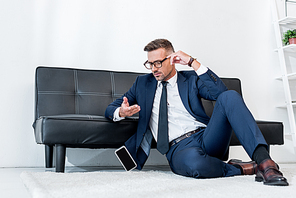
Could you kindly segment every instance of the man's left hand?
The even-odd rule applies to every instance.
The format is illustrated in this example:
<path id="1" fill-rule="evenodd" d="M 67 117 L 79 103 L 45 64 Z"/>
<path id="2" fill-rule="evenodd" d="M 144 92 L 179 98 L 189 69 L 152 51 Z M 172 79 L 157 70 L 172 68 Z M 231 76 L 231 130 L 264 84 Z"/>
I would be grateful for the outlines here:
<path id="1" fill-rule="evenodd" d="M 170 58 L 170 62 L 171 64 L 175 64 L 188 65 L 188 64 L 190 60 L 191 56 L 181 51 L 179 51 L 177 52 L 172 54 L 167 57 L 168 58 Z M 194 70 L 196 70 L 200 67 L 200 63 L 197 61 L 195 59 L 191 65 Z"/>

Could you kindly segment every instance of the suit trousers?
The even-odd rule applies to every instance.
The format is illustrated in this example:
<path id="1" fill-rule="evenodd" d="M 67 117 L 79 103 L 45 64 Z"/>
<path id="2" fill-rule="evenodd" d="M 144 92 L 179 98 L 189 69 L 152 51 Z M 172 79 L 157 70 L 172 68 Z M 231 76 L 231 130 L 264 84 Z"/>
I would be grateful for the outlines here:
<path id="1" fill-rule="evenodd" d="M 252 157 L 254 151 L 258 145 L 267 145 L 265 140 L 252 115 L 245 104 L 241 96 L 235 91 L 230 90 L 222 93 L 218 97 L 210 120 L 206 128 L 172 146 L 166 155 L 170 166 L 173 172 L 180 175 L 197 178 L 204 178 L 225 177 L 237 175 L 241 175 L 241 170 L 233 166 L 222 161 L 223 157 L 227 154 L 233 129 L 240 142 L 249 156 Z"/>

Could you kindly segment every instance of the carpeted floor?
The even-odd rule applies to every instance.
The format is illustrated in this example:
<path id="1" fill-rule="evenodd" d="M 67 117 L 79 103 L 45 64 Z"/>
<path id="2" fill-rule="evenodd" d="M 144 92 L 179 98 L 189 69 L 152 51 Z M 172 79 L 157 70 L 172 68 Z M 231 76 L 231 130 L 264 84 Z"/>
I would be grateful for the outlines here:
<path id="1" fill-rule="evenodd" d="M 206 179 L 198 179 L 188 178 L 176 175 L 169 171 L 134 171 L 130 172 L 120 171 L 106 171 L 65 173 L 43 172 L 24 172 L 20 175 L 23 181 L 33 198 L 71 198 L 80 197 L 91 198 L 99 197 L 108 198 L 138 198 L 151 197 L 155 198 L 176 197 L 180 198 L 195 197 L 228 197 L 243 198 L 258 197 L 279 198 L 283 197 L 288 198 L 296 197 L 296 167 L 283 168 L 282 171 L 289 180 L 290 186 L 286 187 L 281 187 L 267 186 L 262 183 L 253 181 L 255 176 L 239 176 L 226 178 Z"/>

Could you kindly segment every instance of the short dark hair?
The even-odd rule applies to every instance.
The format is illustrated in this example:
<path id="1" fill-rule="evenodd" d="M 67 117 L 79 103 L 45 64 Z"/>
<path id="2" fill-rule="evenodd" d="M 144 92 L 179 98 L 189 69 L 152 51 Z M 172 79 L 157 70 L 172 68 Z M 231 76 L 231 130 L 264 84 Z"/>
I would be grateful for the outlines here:
<path id="1" fill-rule="evenodd" d="M 173 46 L 171 42 L 166 39 L 156 39 L 152 41 L 145 46 L 144 51 L 147 51 L 148 52 L 156 50 L 160 48 L 164 48 L 166 51 L 170 51 L 175 52 Z"/>

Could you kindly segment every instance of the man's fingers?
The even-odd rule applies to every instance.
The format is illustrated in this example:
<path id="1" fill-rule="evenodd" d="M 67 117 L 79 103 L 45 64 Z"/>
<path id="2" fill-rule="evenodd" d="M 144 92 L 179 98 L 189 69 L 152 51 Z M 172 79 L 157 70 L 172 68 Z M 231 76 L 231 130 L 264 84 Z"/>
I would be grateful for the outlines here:
<path id="1" fill-rule="evenodd" d="M 190 56 L 185 53 L 181 51 L 177 51 L 179 52 L 173 53 L 166 58 L 170 58 L 171 65 L 172 64 L 176 63 L 180 64 L 185 65 L 187 64 L 190 58 Z M 188 58 L 188 61 L 187 60 Z"/>
<path id="2" fill-rule="evenodd" d="M 127 97 L 123 97 L 122 107 L 123 106 L 128 107 L 129 105 Z"/>
<path id="3" fill-rule="evenodd" d="M 123 97 L 123 103 L 128 103 L 128 101 L 127 97 Z"/>
<path id="4" fill-rule="evenodd" d="M 131 105 L 133 106 L 125 107 L 123 105 L 120 111 L 121 118 L 122 117 L 131 116 L 140 111 L 140 106 L 138 105 Z"/>
<path id="5" fill-rule="evenodd" d="M 170 63 L 173 64 L 174 62 L 175 57 L 177 56 L 176 53 L 174 53 L 166 57 L 169 58 L 170 58 Z"/>
<path id="6" fill-rule="evenodd" d="M 129 112 L 130 116 L 140 111 L 140 106 L 136 105 L 134 105 L 130 107 L 130 111 Z"/>
<path id="7" fill-rule="evenodd" d="M 140 111 L 140 106 L 136 105 L 132 105 L 134 106 L 129 107 L 129 111 L 134 114 L 134 113 L 138 113 L 136 112 Z"/>

